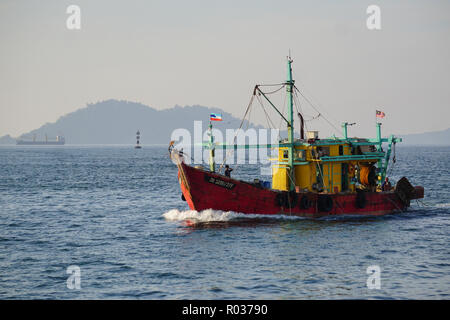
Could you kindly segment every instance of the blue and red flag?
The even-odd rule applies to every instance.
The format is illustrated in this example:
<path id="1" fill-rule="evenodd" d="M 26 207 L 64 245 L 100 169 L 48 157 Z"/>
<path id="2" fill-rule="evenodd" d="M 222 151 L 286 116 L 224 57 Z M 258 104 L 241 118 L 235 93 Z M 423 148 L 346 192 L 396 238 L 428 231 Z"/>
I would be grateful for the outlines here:
<path id="1" fill-rule="evenodd" d="M 222 115 L 220 114 L 215 113 L 211 113 L 210 116 L 210 121 L 222 121 Z"/>

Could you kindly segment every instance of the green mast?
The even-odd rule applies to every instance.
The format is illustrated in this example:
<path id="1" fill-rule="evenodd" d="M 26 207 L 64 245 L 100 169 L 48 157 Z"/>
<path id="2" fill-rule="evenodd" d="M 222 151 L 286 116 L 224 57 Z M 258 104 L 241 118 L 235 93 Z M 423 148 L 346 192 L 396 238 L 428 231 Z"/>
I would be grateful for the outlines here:
<path id="1" fill-rule="evenodd" d="M 294 161 L 294 138 L 293 115 L 293 93 L 294 81 L 292 78 L 292 69 L 291 65 L 293 61 L 289 55 L 288 60 L 288 70 L 286 86 L 288 94 L 288 138 L 288 161 L 289 173 L 288 171 L 289 177 L 289 190 L 295 189 L 295 184 Z"/>

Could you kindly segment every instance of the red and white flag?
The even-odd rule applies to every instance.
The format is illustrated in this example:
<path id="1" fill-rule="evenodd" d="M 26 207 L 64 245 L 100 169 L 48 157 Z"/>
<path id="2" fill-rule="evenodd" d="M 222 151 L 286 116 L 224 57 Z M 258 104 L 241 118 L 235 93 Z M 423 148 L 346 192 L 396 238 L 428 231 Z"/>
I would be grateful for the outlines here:
<path id="1" fill-rule="evenodd" d="M 379 118 L 383 118 L 385 117 L 385 113 L 381 111 L 377 110 L 376 111 L 376 117 Z"/>

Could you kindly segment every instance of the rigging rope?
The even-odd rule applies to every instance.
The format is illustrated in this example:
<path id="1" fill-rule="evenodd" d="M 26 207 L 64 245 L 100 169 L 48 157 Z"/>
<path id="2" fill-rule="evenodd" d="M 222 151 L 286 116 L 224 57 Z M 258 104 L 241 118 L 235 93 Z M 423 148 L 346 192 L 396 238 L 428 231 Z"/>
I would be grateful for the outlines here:
<path id="1" fill-rule="evenodd" d="M 295 95 L 293 101 L 297 111 L 298 119 L 299 117 L 300 126 L 299 135 L 300 133 L 300 138 L 302 138 L 302 130 L 304 136 L 304 128 L 305 126 L 304 119 L 301 112 L 301 105 L 299 100 L 295 98 Z M 300 111 L 299 109 L 300 107 Z M 295 129 L 294 130 L 295 132 Z"/>
<path id="2" fill-rule="evenodd" d="M 312 119 L 304 120 L 306 121 L 304 122 L 309 121 L 307 122 L 312 121 L 317 119 L 321 116 L 323 116 L 319 113 L 318 115 L 311 118 Z"/>
<path id="3" fill-rule="evenodd" d="M 268 123 L 268 126 L 270 129 L 272 125 L 272 128 L 275 128 L 275 126 L 271 120 L 266 110 L 265 109 L 264 105 L 260 97 L 261 96 L 257 96 L 257 100 L 258 100 L 266 116 L 266 119 Z M 270 121 L 270 125 L 269 123 Z"/>
<path id="4" fill-rule="evenodd" d="M 235 145 L 236 141 L 237 135 L 239 131 L 242 127 L 245 119 L 251 108 L 254 98 L 255 95 L 253 93 L 252 96 L 248 105 L 245 113 L 238 130 L 235 131 L 235 134 L 233 140 L 233 145 Z M 234 152 L 234 148 L 229 151 L 229 152 L 225 154 L 223 161 L 219 168 L 218 172 L 220 173 L 224 165 L 227 158 L 230 154 L 232 152 Z M 248 123 L 250 122 L 249 120 Z M 247 127 L 248 129 L 248 126 Z"/>
<path id="5" fill-rule="evenodd" d="M 303 91 L 307 92 L 307 96 L 311 97 L 312 98 L 317 102 L 315 103 L 319 108 L 320 109 L 325 111 L 325 108 L 323 108 L 321 103 L 320 103 L 319 99 L 316 98 L 312 93 L 308 91 L 305 85 L 301 80 L 302 79 L 297 79 L 297 83 L 301 84 Z M 338 121 L 332 117 L 328 117 L 336 124 L 337 123 L 339 128 L 339 121 Z M 327 113 L 326 111 L 325 113 Z"/>
<path id="6" fill-rule="evenodd" d="M 279 83 L 277 84 L 263 84 L 257 85 L 257 87 L 261 87 L 274 86 L 283 86 L 286 84 L 284 83 Z"/>
<path id="7" fill-rule="evenodd" d="M 320 114 L 320 113 L 317 109 L 307 97 L 295 86 L 294 85 L 295 90 L 296 88 L 295 95 L 297 95 L 297 92 L 307 101 L 314 110 Z M 339 133 L 340 130 L 333 124 L 324 116 L 322 114 L 322 116 L 330 125 L 331 126 L 336 130 L 336 133 Z"/>
<path id="8" fill-rule="evenodd" d="M 262 90 L 260 91 L 266 95 L 274 94 L 275 93 L 279 91 L 285 87 L 285 85 L 284 83 L 281 87 L 280 85 L 280 88 L 274 90 L 269 92 L 263 92 Z"/>
<path id="9" fill-rule="evenodd" d="M 396 162 L 396 147 L 395 149 L 396 144 L 394 141 L 393 144 L 394 154 L 392 160 L 392 165 L 390 167 L 389 172 L 386 173 L 386 177 L 391 176 Z M 388 163 L 389 161 L 391 159 L 388 159 Z"/>
<path id="10" fill-rule="evenodd" d="M 299 104 L 300 106 L 300 101 L 298 95 L 294 95 L 293 98 L 294 96 L 294 100 L 295 104 Z M 304 128 L 305 126 L 306 131 L 310 131 L 309 130 L 308 126 L 305 120 L 304 124 Z M 320 116 L 320 112 L 319 115 L 315 117 L 316 118 L 318 118 Z M 312 121 L 315 118 L 311 119 L 307 121 Z"/>

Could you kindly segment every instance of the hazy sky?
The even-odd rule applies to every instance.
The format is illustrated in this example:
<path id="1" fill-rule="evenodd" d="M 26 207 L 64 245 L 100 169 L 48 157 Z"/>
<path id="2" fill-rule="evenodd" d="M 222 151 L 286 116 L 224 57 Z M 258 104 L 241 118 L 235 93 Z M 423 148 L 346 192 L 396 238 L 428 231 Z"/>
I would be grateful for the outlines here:
<path id="1" fill-rule="evenodd" d="M 256 83 L 276 83 L 284 81 L 286 76 L 286 56 L 290 50 L 294 60 L 293 69 L 296 83 L 337 127 L 342 121 L 357 122 L 350 130 L 351 135 L 374 136 L 374 109 L 386 112 L 383 128 L 384 134 L 393 133 L 402 134 L 447 129 L 450 124 L 450 1 L 370 1 L 302 0 L 282 1 L 207 0 L 169 1 L 144 0 L 113 1 L 109 0 L 83 1 L 1 0 L 0 5 L 0 136 L 7 134 L 17 136 L 94 102 L 113 98 L 141 102 L 157 109 L 196 104 L 219 107 L 238 117 L 242 117 Z M 76 3 L 81 9 L 81 30 L 68 30 L 66 7 Z M 368 30 L 366 9 L 373 3 L 381 8 L 381 30 Z M 334 133 L 325 121 L 308 122 L 308 129 L 318 129 L 325 134 Z M 251 120 L 265 125 L 265 117 L 256 104 Z M 302 109 L 309 118 L 317 114 L 305 105 Z"/>

